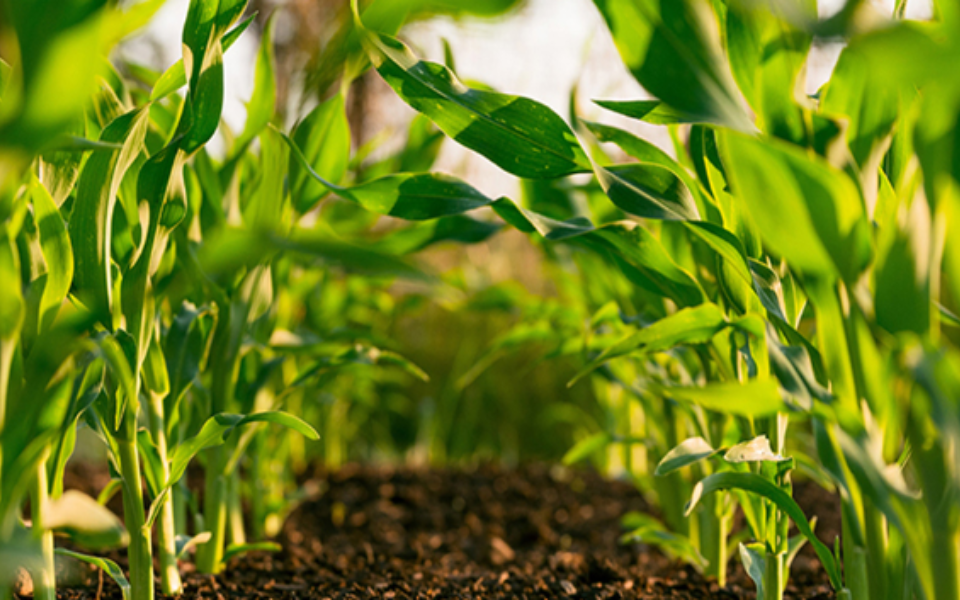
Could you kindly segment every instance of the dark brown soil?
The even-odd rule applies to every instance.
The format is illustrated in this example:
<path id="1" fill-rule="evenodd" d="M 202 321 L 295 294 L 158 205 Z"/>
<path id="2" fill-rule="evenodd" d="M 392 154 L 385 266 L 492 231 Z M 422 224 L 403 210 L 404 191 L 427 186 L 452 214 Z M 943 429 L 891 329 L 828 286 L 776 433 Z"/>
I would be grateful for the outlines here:
<path id="1" fill-rule="evenodd" d="M 466 471 L 447 471 L 349 467 L 333 473 L 317 472 L 321 492 L 293 512 L 279 538 L 284 550 L 278 554 L 255 553 L 233 559 L 224 574 L 214 577 L 198 575 L 185 564 L 186 598 L 380 598 L 387 599 L 428 598 L 753 598 L 753 586 L 734 559 L 730 564 L 730 585 L 722 589 L 690 567 L 668 559 L 654 549 L 638 544 L 619 544 L 620 519 L 626 511 L 647 509 L 646 503 L 632 486 L 587 472 L 532 466 L 513 471 L 487 467 Z M 803 552 L 794 563 L 787 598 L 833 598 L 826 576 L 811 552 Z M 795 495 L 807 512 L 821 515 L 817 533 L 830 544 L 839 530 L 838 509 L 833 497 L 811 484 L 799 484 Z M 61 598 L 97 598 L 99 585 L 95 578 L 89 586 L 61 591 Z M 99 596 L 119 599 L 119 591 L 107 578 Z"/>

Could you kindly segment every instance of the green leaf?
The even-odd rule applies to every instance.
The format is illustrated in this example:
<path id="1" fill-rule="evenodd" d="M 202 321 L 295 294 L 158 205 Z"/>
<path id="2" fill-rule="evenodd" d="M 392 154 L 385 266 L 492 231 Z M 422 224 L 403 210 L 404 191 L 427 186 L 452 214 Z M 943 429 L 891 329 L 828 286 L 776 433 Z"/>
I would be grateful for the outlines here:
<path id="1" fill-rule="evenodd" d="M 813 22 L 817 17 L 816 1 L 810 0 L 794 0 L 788 3 L 761 6 L 743 0 L 729 2 L 726 18 L 726 43 L 733 74 L 741 89 L 753 108 L 758 127 L 769 134 L 800 145 L 807 145 L 809 141 L 807 117 L 798 102 L 806 100 L 796 92 L 805 82 L 797 82 L 804 76 L 812 35 L 791 22 Z"/>
<path id="2" fill-rule="evenodd" d="M 568 465 L 575 464 L 594 455 L 603 450 L 613 442 L 612 438 L 607 432 L 598 432 L 579 441 L 565 454 L 562 460 L 563 464 Z"/>
<path id="3" fill-rule="evenodd" d="M 312 440 L 319 439 L 319 435 L 314 428 L 296 416 L 279 411 L 267 411 L 246 416 L 237 414 L 219 413 L 208 419 L 194 437 L 187 440 L 176 448 L 171 459 L 170 476 L 164 487 L 168 489 L 182 478 L 189 463 L 201 450 L 222 444 L 236 428 L 246 424 L 264 422 L 278 424 L 298 432 Z"/>
<path id="4" fill-rule="evenodd" d="M 597 105 L 622 115 L 657 125 L 667 125 L 704 122 L 702 117 L 673 108 L 658 100 L 622 101 L 615 101 L 593 100 Z"/>
<path id="5" fill-rule="evenodd" d="M 187 80 L 182 58 L 166 70 L 154 86 L 150 96 L 150 101 L 157 101 L 180 89 L 187 84 Z M 253 13 L 225 35 L 221 41 L 223 52 L 226 52 L 255 19 L 257 13 Z"/>
<path id="6" fill-rule="evenodd" d="M 681 344 L 702 344 L 710 341 L 713 336 L 727 327 L 728 323 L 721 309 L 713 304 L 708 303 L 696 307 L 684 309 L 657 321 L 643 328 L 618 342 L 603 352 L 590 364 L 588 371 L 611 359 L 641 350 L 648 353 L 662 352 Z"/>
<path id="7" fill-rule="evenodd" d="M 468 88 L 444 65 L 419 60 L 402 42 L 391 37 L 362 29 L 363 42 L 372 61 L 383 78 L 404 101 L 433 120 L 442 131 L 462 145 L 481 154 L 511 174 L 526 178 L 543 179 L 590 171 L 591 165 L 570 127 L 555 113 L 544 105 L 527 98 Z"/>
<path id="8" fill-rule="evenodd" d="M 581 217 L 559 221 L 518 206 L 505 197 L 494 202 L 492 206 L 499 216 L 521 231 L 528 233 L 537 232 L 546 239 L 581 244 L 611 260 L 631 282 L 656 295 L 670 299 L 682 307 L 702 304 L 705 295 L 696 280 L 674 262 L 659 240 L 644 228 L 632 223 L 616 223 L 597 228 L 588 220 Z"/>
<path id="9" fill-rule="evenodd" d="M 113 561 L 109 559 L 82 554 L 63 548 L 56 548 L 55 551 L 58 555 L 65 556 L 79 560 L 95 566 L 107 573 L 109 577 L 115 581 L 120 588 L 123 600 L 130 600 L 131 587 L 121 568 Z"/>
<path id="10" fill-rule="evenodd" d="M 207 310 L 198 309 L 185 301 L 172 320 L 163 342 L 163 349 L 170 386 L 170 391 L 164 399 L 164 414 L 169 428 L 179 419 L 178 409 L 179 404 L 187 390 L 193 385 L 200 372 L 201 363 L 207 351 L 202 324 L 204 319 L 214 319 Z"/>
<path id="11" fill-rule="evenodd" d="M 721 451 L 715 450 L 703 437 L 694 437 L 686 440 L 669 451 L 658 464 L 655 472 L 655 476 L 664 476 L 682 468 L 714 456 Z"/>
<path id="12" fill-rule="evenodd" d="M 764 594 L 764 586 L 766 566 L 766 549 L 763 543 L 740 544 L 739 546 L 739 552 L 744 569 L 750 578 L 756 584 L 756 590 L 757 598 L 767 598 Z"/>
<path id="13" fill-rule="evenodd" d="M 683 181 L 670 169 L 657 165 L 640 163 L 596 168 L 597 177 L 604 190 L 613 203 L 626 212 L 643 218 L 687 221 L 700 220 L 700 216 L 693 196 Z"/>
<path id="14" fill-rule="evenodd" d="M 316 260 L 354 272 L 373 275 L 403 277 L 418 280 L 431 279 L 426 273 L 398 257 L 355 244 L 345 242 L 322 230 L 307 230 L 297 228 L 282 236 L 267 232 L 229 229 L 204 244 L 201 260 L 202 267 L 211 275 L 234 274 L 240 267 L 258 265 L 272 252 L 290 252 L 300 259 Z"/>
<path id="15" fill-rule="evenodd" d="M 149 111 L 137 110 L 120 116 L 108 125 L 101 135 L 100 141 L 123 144 L 120 150 L 94 152 L 88 159 L 79 178 L 74 206 L 69 229 L 75 260 L 75 286 L 79 298 L 96 317 L 108 328 L 113 329 L 113 284 L 111 270 L 112 218 L 121 182 L 141 151 L 149 122 Z"/>
<path id="16" fill-rule="evenodd" d="M 288 136 L 281 134 L 290 147 L 294 158 L 303 170 L 320 183 L 341 196 L 357 203 L 370 211 L 409 220 L 424 220 L 453 215 L 491 204 L 492 200 L 464 182 L 452 177 L 435 173 L 389 175 L 370 182 L 347 188 L 332 184 L 314 171 L 296 145 Z"/>
<path id="17" fill-rule="evenodd" d="M 195 536 L 182 535 L 177 535 L 175 539 L 175 554 L 178 560 L 186 560 L 190 552 L 199 545 L 206 543 L 213 537 L 210 531 L 204 531 Z"/>
<path id="18" fill-rule="evenodd" d="M 276 12 L 269 19 L 263 30 L 260 47 L 255 68 L 253 94 L 247 106 L 247 119 L 242 133 L 235 143 L 233 148 L 243 148 L 253 140 L 267 125 L 273 117 L 276 108 L 277 92 L 275 76 L 275 62 L 273 46 L 273 34 L 275 27 Z"/>
<path id="19" fill-rule="evenodd" d="M 94 549 L 106 549 L 124 546 L 130 541 L 123 523 L 110 510 L 99 504 L 92 498 L 76 490 L 68 490 L 58 499 L 49 501 L 46 510 L 45 526 L 51 530 L 67 534 L 73 541 L 83 546 Z"/>
<path id="20" fill-rule="evenodd" d="M 401 255 L 419 251 L 433 244 L 448 241 L 470 244 L 486 241 L 502 229 L 502 224 L 475 219 L 465 215 L 455 215 L 418 223 L 395 231 L 377 241 L 373 248 L 378 250 Z"/>
<path id="21" fill-rule="evenodd" d="M 788 410 L 781 397 L 776 379 L 753 379 L 743 384 L 736 382 L 715 383 L 702 386 L 660 388 L 660 392 L 674 399 L 691 403 L 716 412 L 751 418 L 767 417 Z"/>
<path id="22" fill-rule="evenodd" d="M 347 118 L 343 94 L 336 94 L 313 109 L 303 121 L 298 124 L 292 135 L 293 141 L 302 152 L 303 158 L 324 181 L 339 184 L 345 175 L 349 161 L 351 145 L 349 124 Z M 311 176 L 309 171 L 303 168 L 298 156 L 294 153 L 290 158 L 289 174 L 291 195 L 294 207 L 301 213 L 307 212 L 315 206 L 329 190 L 327 186 Z"/>
<path id="23" fill-rule="evenodd" d="M 708 0 L 593 0 L 607 22 L 624 63 L 640 84 L 657 98 L 673 109 L 693 116 L 699 121 L 723 125 L 744 131 L 754 130 L 723 55 L 716 18 Z"/>
<path id="24" fill-rule="evenodd" d="M 634 512 L 630 512 L 623 516 L 622 524 L 629 532 L 622 535 L 620 539 L 621 543 L 637 542 L 653 546 L 661 550 L 671 557 L 679 559 L 694 566 L 701 571 L 707 566 L 707 562 L 687 536 L 668 531 L 662 523 L 650 515 Z"/>
<path id="25" fill-rule="evenodd" d="M 181 149 L 188 154 L 193 153 L 210 140 L 218 128 L 222 112 L 224 92 L 223 57 L 220 42 L 216 41 L 204 59 L 203 68 L 191 83 L 187 104 L 185 105 L 183 118 L 189 127 L 180 143 Z"/>
<path id="26" fill-rule="evenodd" d="M 99 56 L 104 49 L 101 44 L 103 1 L 65 0 L 56 4 L 56 10 L 47 2 L 25 2 L 9 3 L 4 19 L 5 28 L 10 32 L 9 52 L 3 53 L 8 57 L 16 55 L 20 63 L 15 70 L 20 75 L 8 85 L 0 115 L 0 147 L 19 146 L 31 154 L 45 147 L 47 143 L 68 130 L 82 112 L 97 88 L 97 78 L 101 63 Z"/>
<path id="27" fill-rule="evenodd" d="M 274 542 L 255 542 L 257 543 L 239 544 L 233 544 L 227 547 L 223 556 L 222 562 L 225 563 L 234 557 L 244 553 L 257 551 L 268 552 L 279 552 L 283 549 L 280 545 Z"/>
<path id="28" fill-rule="evenodd" d="M 263 422 L 277 424 L 296 431 L 311 440 L 318 440 L 320 437 L 316 430 L 310 425 L 298 417 L 292 414 L 280 411 L 270 411 L 253 414 L 245 417 L 236 425 L 239 426 L 251 423 Z"/>
<path id="29" fill-rule="evenodd" d="M 160 8 L 164 6 L 167 0 L 146 0 L 137 3 L 125 10 L 113 10 L 108 13 L 105 25 L 104 41 L 107 47 L 112 47 L 127 37 L 146 26 L 151 20 Z"/>
<path id="30" fill-rule="evenodd" d="M 826 275 L 839 275 L 847 282 L 855 281 L 872 256 L 869 226 L 865 216 L 863 201 L 856 186 L 845 173 L 835 170 L 822 160 L 811 156 L 802 150 L 774 140 L 764 140 L 728 132 L 721 140 L 722 155 L 736 195 L 745 205 L 768 245 L 787 260 L 792 267 L 804 272 Z M 775 194 L 777 202 L 771 202 L 771 192 Z"/>
<path id="31" fill-rule="evenodd" d="M 0 288 L 0 341 L 6 342 L 15 340 L 19 333 L 25 316 L 26 310 L 21 281 L 19 253 L 14 241 L 8 234 L 6 226 L 0 226 L 0 278 L 4 283 Z M 4 347 L 4 354 L 8 351 Z"/>
<path id="32" fill-rule="evenodd" d="M 797 528 L 812 545 L 821 563 L 827 572 L 834 590 L 840 590 L 842 587 L 839 568 L 830 550 L 815 535 L 802 510 L 789 494 L 771 482 L 756 474 L 723 472 L 712 475 L 697 483 L 691 499 L 686 508 L 686 513 L 689 515 L 703 496 L 720 490 L 739 489 L 759 495 L 771 501 L 793 521 Z"/>

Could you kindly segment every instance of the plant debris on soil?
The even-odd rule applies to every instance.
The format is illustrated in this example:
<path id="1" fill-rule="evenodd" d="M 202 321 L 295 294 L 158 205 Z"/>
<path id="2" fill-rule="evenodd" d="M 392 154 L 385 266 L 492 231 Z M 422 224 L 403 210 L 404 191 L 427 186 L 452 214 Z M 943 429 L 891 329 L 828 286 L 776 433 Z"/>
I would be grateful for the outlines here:
<path id="1" fill-rule="evenodd" d="M 729 583 L 724 589 L 680 561 L 670 559 L 652 547 L 636 543 L 620 544 L 622 516 L 629 511 L 649 512 L 650 508 L 631 483 L 608 480 L 594 473 L 532 465 L 511 471 L 487 466 L 472 470 L 437 470 L 352 466 L 337 471 L 316 473 L 321 489 L 291 514 L 278 539 L 284 550 L 276 554 L 252 553 L 232 559 L 222 575 L 204 576 L 185 565 L 185 598 L 437 599 L 442 598 L 640 598 L 645 599 L 754 598 L 754 588 L 735 558 L 729 564 Z M 832 599 L 828 578 L 808 546 L 793 563 L 787 598 Z M 816 533 L 831 545 L 839 530 L 838 508 L 834 497 L 813 484 L 799 483 L 795 495 L 804 510 L 822 515 Z M 120 598 L 119 588 L 106 578 L 91 577 L 84 586 L 60 590 L 60 598 Z"/>

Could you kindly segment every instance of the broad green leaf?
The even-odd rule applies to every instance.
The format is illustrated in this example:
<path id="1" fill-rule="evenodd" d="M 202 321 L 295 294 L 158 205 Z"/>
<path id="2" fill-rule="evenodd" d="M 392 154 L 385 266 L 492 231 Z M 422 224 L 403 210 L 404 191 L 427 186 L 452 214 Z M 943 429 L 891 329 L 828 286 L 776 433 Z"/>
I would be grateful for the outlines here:
<path id="1" fill-rule="evenodd" d="M 72 540 L 81 545 L 93 549 L 106 549 L 124 546 L 130 541 L 127 532 L 122 522 L 110 510 L 99 504 L 92 498 L 76 490 L 67 490 L 60 499 L 50 500 L 46 508 L 46 519 L 44 524 L 48 529 L 68 534 Z"/>
<path id="2" fill-rule="evenodd" d="M 68 233 L 62 216 L 53 199 L 44 187 L 35 178 L 31 184 L 31 199 L 34 209 L 34 217 L 40 233 L 40 243 L 47 269 L 47 276 L 40 304 L 40 332 L 46 331 L 51 327 L 70 289 L 73 280 L 74 264 L 73 252 Z"/>
<path id="3" fill-rule="evenodd" d="M 701 220 L 694 198 L 685 184 L 672 170 L 658 165 L 640 163 L 596 168 L 597 177 L 604 190 L 613 203 L 626 212 L 643 218 L 686 221 Z"/>
<path id="4" fill-rule="evenodd" d="M 565 454 L 562 460 L 563 464 L 569 465 L 578 463 L 606 449 L 612 442 L 611 436 L 605 432 L 599 432 L 581 440 Z"/>
<path id="5" fill-rule="evenodd" d="M 40 180 L 51 196 L 56 206 L 61 206 L 68 196 L 73 193 L 85 155 L 80 149 L 101 149 L 102 143 L 84 138 L 86 133 L 84 124 L 81 119 L 77 119 L 63 139 L 67 147 L 62 147 L 58 150 L 50 149 L 41 156 Z"/>
<path id="6" fill-rule="evenodd" d="M 731 463 L 756 462 L 779 462 L 787 459 L 782 456 L 774 453 L 771 448 L 769 440 L 765 434 L 745 442 L 738 443 L 727 450 L 724 455 L 724 460 Z"/>
<path id="7" fill-rule="evenodd" d="M 195 536 L 182 535 L 177 535 L 175 539 L 175 554 L 178 560 L 186 560 L 190 552 L 199 545 L 206 543 L 213 537 L 210 531 L 205 531 Z"/>
<path id="8" fill-rule="evenodd" d="M 56 548 L 55 551 L 58 555 L 70 557 L 95 566 L 107 573 L 109 577 L 115 581 L 120 588 L 123 600 L 130 600 L 131 592 L 131 587 L 127 579 L 122 570 L 117 563 L 109 559 L 79 553 L 63 548 Z"/>
<path id="9" fill-rule="evenodd" d="M 97 88 L 97 77 L 100 66 L 101 30 L 104 1 L 62 0 L 55 8 L 47 2 L 23 2 L 7 3 L 9 22 L 4 24 L 10 31 L 9 46 L 5 56 L 10 57 L 10 51 L 20 59 L 17 71 L 21 76 L 12 81 L 4 95 L 4 102 L 0 109 L 0 145 L 21 147 L 32 153 L 44 148 L 48 142 L 70 128 L 70 124 L 82 115 L 82 111 Z"/>
<path id="10" fill-rule="evenodd" d="M 282 236 L 271 233 L 236 229 L 228 229 L 204 244 L 200 261 L 202 268 L 212 275 L 234 274 L 240 267 L 260 264 L 270 253 L 287 252 L 294 254 L 300 260 L 316 260 L 354 272 L 370 275 L 391 276 L 423 280 L 431 278 L 426 273 L 398 257 L 356 244 L 345 242 L 322 230 L 309 230 L 297 228 Z"/>
<path id="11" fill-rule="evenodd" d="M 159 79 L 154 86 L 150 96 L 150 101 L 157 101 L 180 89 L 187 84 L 187 80 L 182 58 L 168 68 Z M 256 13 L 250 15 L 222 38 L 222 44 L 223 52 L 226 52 L 255 19 Z"/>
<path id="12" fill-rule="evenodd" d="M 318 440 L 320 436 L 314 428 L 298 417 L 292 414 L 280 411 L 270 411 L 253 414 L 245 417 L 236 425 L 240 426 L 245 424 L 263 422 L 277 424 L 293 430 L 303 435 L 311 440 Z"/>
<path id="13" fill-rule="evenodd" d="M 622 115 L 657 125 L 669 125 L 687 123 L 696 123 L 704 121 L 703 116 L 686 113 L 680 110 L 673 108 L 658 100 L 616 101 L 595 100 L 594 102 L 602 107 Z"/>
<path id="14" fill-rule="evenodd" d="M 108 12 L 104 26 L 105 32 L 102 37 L 104 48 L 107 51 L 124 39 L 147 25 L 161 7 L 165 4 L 167 0 L 144 0 L 131 6 L 125 10 L 114 9 Z"/>
<path id="15" fill-rule="evenodd" d="M 661 392 L 672 398 L 700 406 L 706 409 L 726 414 L 753 418 L 766 417 L 788 410 L 779 393 L 777 382 L 772 379 L 753 379 L 743 384 L 736 382 L 714 383 L 703 386 L 679 387 L 669 387 L 661 388 Z"/>
<path id="16" fill-rule="evenodd" d="M 219 413 L 208 419 L 197 434 L 176 448 L 171 459 L 170 476 L 164 487 L 166 490 L 181 479 L 188 465 L 201 450 L 222 444 L 236 428 L 249 423 L 267 422 L 281 425 L 298 432 L 310 439 L 319 439 L 319 435 L 312 427 L 302 420 L 288 413 L 277 411 L 269 411 L 246 416 L 237 414 Z"/>
<path id="17" fill-rule="evenodd" d="M 878 157 L 885 151 L 885 142 L 897 120 L 899 108 L 899 95 L 896 88 L 876 82 L 868 61 L 858 49 L 858 43 L 855 39 L 842 52 L 821 99 L 820 110 L 824 113 L 843 116 L 847 119 L 846 136 L 852 155 L 863 170 L 878 168 Z"/>
<path id="18" fill-rule="evenodd" d="M 113 329 L 113 277 L 111 271 L 112 220 L 118 192 L 124 176 L 141 151 L 149 120 L 147 111 L 138 110 L 123 115 L 112 122 L 101 135 L 101 141 L 123 144 L 120 150 L 95 152 L 88 159 L 79 178 L 73 212 L 70 222 L 70 235 L 75 258 L 75 286 L 80 299 L 96 317 L 109 328 Z"/>
<path id="19" fill-rule="evenodd" d="M 219 413 L 206 420 L 198 433 L 191 438 L 186 440 L 175 448 L 170 461 L 170 476 L 165 486 L 173 485 L 181 479 L 188 465 L 201 450 L 222 444 L 229 435 L 243 419 L 243 415 L 223 413 Z"/>
<path id="20" fill-rule="evenodd" d="M 745 571 L 756 586 L 757 598 L 767 598 L 764 594 L 764 587 L 766 567 L 766 549 L 763 543 L 741 544 L 739 546 L 739 550 L 741 561 Z"/>
<path id="21" fill-rule="evenodd" d="M 172 321 L 163 341 L 163 351 L 170 383 L 170 392 L 164 399 L 164 411 L 169 429 L 179 418 L 179 404 L 187 390 L 195 383 L 207 350 L 207 346 L 201 321 L 210 314 L 207 310 L 196 308 L 185 302 L 181 306 Z"/>
<path id="22" fill-rule="evenodd" d="M 607 22 L 624 63 L 641 85 L 658 99 L 673 109 L 693 116 L 699 121 L 724 125 L 744 131 L 754 130 L 724 57 L 716 17 L 708 0 L 593 0 Z"/>
<path id="23" fill-rule="evenodd" d="M 401 255 L 419 251 L 433 244 L 448 241 L 469 244 L 486 241 L 502 229 L 502 224 L 474 219 L 465 215 L 455 215 L 418 223 L 395 231 L 377 241 L 373 248 L 382 251 Z"/>
<path id="24" fill-rule="evenodd" d="M 686 440 L 668 452 L 656 466 L 655 476 L 663 476 L 716 455 L 719 451 L 714 449 L 703 437 L 694 437 Z"/>
<path id="25" fill-rule="evenodd" d="M 760 6 L 746 0 L 734 0 L 729 3 L 725 20 L 726 28 L 726 44 L 734 77 L 753 108 L 759 128 L 771 135 L 801 145 L 808 144 L 808 127 L 804 111 L 813 107 L 803 94 L 805 67 L 813 35 L 790 23 L 793 21 L 814 21 L 817 17 L 816 0 L 792 0 L 788 6 L 775 4 Z"/>
<path id="26" fill-rule="evenodd" d="M 225 563 L 234 557 L 244 553 L 257 551 L 266 552 L 279 552 L 283 549 L 280 545 L 274 542 L 254 542 L 256 543 L 238 544 L 233 544 L 227 547 L 223 556 L 222 562 Z"/>
<path id="27" fill-rule="evenodd" d="M 429 173 L 389 175 L 370 182 L 351 187 L 343 187 L 332 184 L 314 171 L 294 142 L 286 135 L 281 134 L 290 147 L 292 156 L 306 173 L 335 193 L 359 204 L 370 211 L 409 220 L 425 220 L 457 214 L 491 204 L 492 200 L 464 182 L 446 175 Z"/>
<path id="28" fill-rule="evenodd" d="M 863 201 L 855 185 L 846 174 L 832 168 L 825 162 L 789 145 L 773 140 L 762 140 L 730 132 L 721 141 L 722 155 L 737 198 L 744 203 L 768 245 L 787 260 L 792 267 L 803 272 L 828 276 L 838 275 L 848 282 L 855 281 L 870 259 L 871 249 L 869 228 L 865 215 Z"/>
<path id="29" fill-rule="evenodd" d="M 219 126 L 223 104 L 224 92 L 224 78 L 222 48 L 218 40 L 204 58 L 203 67 L 190 86 L 190 92 L 183 117 L 190 126 L 179 146 L 188 154 L 197 150 L 210 140 Z"/>
<path id="30" fill-rule="evenodd" d="M 275 62 L 273 44 L 273 34 L 275 27 L 276 12 L 269 19 L 263 31 L 255 69 L 253 93 L 247 107 L 247 119 L 242 133 L 235 143 L 234 148 L 243 148 L 250 142 L 263 130 L 273 117 L 276 108 L 277 92 L 275 74 Z"/>
<path id="31" fill-rule="evenodd" d="M 133 369 L 127 353 L 124 346 L 129 344 L 125 343 L 124 338 L 121 334 L 125 334 L 124 330 L 119 330 L 116 335 L 105 336 L 100 342 L 100 348 L 106 363 L 123 393 L 124 405 L 118 402 L 115 407 L 114 415 L 104 415 L 111 419 L 110 426 L 114 429 L 119 429 L 124 411 L 129 410 L 133 415 L 137 415 L 139 404 L 139 396 Z M 126 334 L 126 339 L 130 341 L 130 335 Z M 134 349 L 133 354 L 137 353 Z"/>
<path id="32" fill-rule="evenodd" d="M 672 557 L 677 558 L 692 565 L 701 571 L 707 566 L 707 562 L 688 537 L 670 531 L 659 521 L 650 515 L 635 512 L 625 514 L 622 520 L 623 527 L 631 531 L 622 535 L 620 539 L 621 543 L 637 542 L 654 546 Z"/>
<path id="33" fill-rule="evenodd" d="M 349 125 L 346 114 L 344 98 L 342 94 L 336 94 L 313 109 L 305 119 L 298 124 L 292 135 L 293 140 L 302 153 L 304 159 L 318 175 L 327 181 L 337 185 L 342 181 L 349 162 L 351 145 Z M 290 159 L 289 174 L 291 195 L 294 207 L 301 213 L 306 212 L 315 206 L 329 190 L 327 186 L 313 178 L 307 170 L 303 169 L 297 155 L 292 155 Z"/>
<path id="34" fill-rule="evenodd" d="M 725 472 L 712 475 L 697 483 L 690 501 L 685 509 L 689 515 L 703 496 L 720 490 L 739 489 L 759 495 L 771 501 L 793 521 L 800 533 L 806 537 L 813 547 L 821 563 L 827 572 L 834 590 L 840 590 L 842 586 L 839 568 L 830 550 L 814 534 L 802 510 L 789 494 L 761 476 L 751 473 L 735 473 Z"/>
<path id="35" fill-rule="evenodd" d="M 908 213 L 901 218 L 899 223 L 891 223 L 887 226 L 893 230 L 890 240 L 878 258 L 875 274 L 875 284 L 874 299 L 877 324 L 890 333 L 913 332 L 921 336 L 929 330 L 931 323 L 931 290 L 929 258 L 930 215 L 928 205 L 920 200 L 915 200 Z"/>
<path id="36" fill-rule="evenodd" d="M 696 307 L 684 309 L 642 328 L 604 351 L 591 365 L 591 369 L 605 361 L 637 351 L 654 353 L 668 350 L 680 344 L 702 344 L 710 341 L 714 335 L 727 327 L 728 323 L 723 313 L 716 305 L 707 303 Z"/>
<path id="37" fill-rule="evenodd" d="M 528 233 L 537 232 L 546 239 L 554 241 L 567 240 L 571 243 L 581 244 L 604 256 L 609 256 L 631 282 L 654 294 L 668 298 L 682 306 L 700 305 L 704 299 L 704 294 L 698 283 L 674 262 L 659 240 L 644 228 L 632 223 L 616 223 L 597 228 L 587 219 L 578 217 L 564 221 L 559 221 L 518 206 L 505 197 L 494 202 L 492 206 L 499 216 L 521 231 Z"/>
<path id="38" fill-rule="evenodd" d="M 442 131 L 459 143 L 481 154 L 509 173 L 526 178 L 553 178 L 575 173 L 590 171 L 591 165 L 570 127 L 548 107 L 527 98 L 468 88 L 445 66 L 420 60 L 400 40 L 363 29 L 362 34 L 365 47 L 379 73 L 404 101 L 433 120 Z"/>
<path id="39" fill-rule="evenodd" d="M 22 289 L 19 254 L 15 241 L 9 237 L 6 227 L 0 225 L 0 280 L 5 282 L 0 288 L 0 342 L 11 342 L 17 338 L 24 319 L 26 308 Z M 11 354 L 7 356 L 0 356 L 4 360 L 12 360 L 13 345 L 10 349 Z M 4 347 L 3 355 L 8 351 Z"/>
<path id="40" fill-rule="evenodd" d="M 271 128 L 263 131 L 260 135 L 259 183 L 249 202 L 243 211 L 244 221 L 254 228 L 277 230 L 281 225 L 285 200 L 284 186 L 288 161 L 287 147 L 277 130 Z"/>

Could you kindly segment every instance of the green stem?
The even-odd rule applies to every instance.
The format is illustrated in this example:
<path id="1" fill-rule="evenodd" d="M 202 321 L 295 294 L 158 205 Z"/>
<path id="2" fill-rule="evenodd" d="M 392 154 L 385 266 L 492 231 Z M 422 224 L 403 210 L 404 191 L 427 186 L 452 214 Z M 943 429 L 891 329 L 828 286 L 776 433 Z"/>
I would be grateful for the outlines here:
<path id="1" fill-rule="evenodd" d="M 850 520 L 855 517 L 851 515 L 854 507 L 842 511 L 842 545 L 844 569 L 844 581 L 849 592 L 852 600 L 870 600 L 867 554 L 865 549 L 856 543 Z"/>
<path id="2" fill-rule="evenodd" d="M 727 540 L 729 534 L 730 520 L 724 512 L 723 504 L 724 494 L 712 494 L 704 499 L 702 508 L 699 516 L 700 526 L 699 530 L 700 542 L 700 550 L 704 557 L 709 563 L 707 567 L 706 574 L 717 578 L 720 587 L 726 587 L 726 574 L 728 561 Z"/>
<path id="3" fill-rule="evenodd" d="M 878 591 L 887 589 L 887 577 L 890 571 L 886 567 L 886 562 L 889 544 L 886 527 L 886 520 L 882 512 L 878 510 L 868 496 L 864 495 L 863 501 L 864 509 L 864 529 L 866 538 L 868 583 L 869 589 Z"/>
<path id="4" fill-rule="evenodd" d="M 933 534 L 931 559 L 934 581 L 935 599 L 954 600 L 960 598 L 960 563 L 958 563 L 958 537 L 957 533 L 946 528 L 935 528 Z"/>
<path id="5" fill-rule="evenodd" d="M 3 432 L 6 418 L 8 398 L 10 383 L 10 377 L 14 355 L 16 347 L 16 338 L 12 339 L 0 339 L 0 433 Z M 0 475 L 2 475 L 3 451 L 2 445 L 0 448 Z"/>
<path id="6" fill-rule="evenodd" d="M 786 582 L 785 574 L 785 555 L 779 552 L 774 554 L 768 553 L 765 556 L 764 585 L 764 600 L 782 600 Z"/>
<path id="7" fill-rule="evenodd" d="M 180 576 L 176 553 L 176 533 L 174 509 L 173 489 L 160 500 L 161 504 L 159 519 L 159 527 L 157 532 L 159 561 L 161 576 L 161 584 L 164 595 L 180 595 L 183 591 L 182 581 Z M 152 437 L 157 446 L 158 453 L 161 458 L 163 481 L 169 480 L 170 472 L 168 456 L 168 445 L 165 430 L 163 399 L 160 395 L 152 394 L 150 400 L 149 423 Z"/>
<path id="8" fill-rule="evenodd" d="M 243 517 L 240 481 L 239 476 L 235 471 L 228 476 L 228 538 L 230 543 L 241 545 L 246 543 L 245 526 L 244 528 Z"/>
<path id="9" fill-rule="evenodd" d="M 198 547 L 196 566 L 201 573 L 212 574 L 218 573 L 221 568 L 226 535 L 228 482 L 220 467 L 224 463 L 223 447 L 216 447 L 209 450 L 205 485 L 206 495 L 204 502 L 204 523 L 207 529 L 211 534 L 211 539 Z"/>
<path id="10" fill-rule="evenodd" d="M 46 510 L 49 498 L 46 462 L 44 458 L 38 466 L 31 491 L 31 506 L 32 530 L 35 538 L 40 545 L 42 557 L 42 567 L 31 574 L 34 587 L 34 599 L 39 600 L 56 600 L 56 587 L 53 532 L 48 530 L 46 526 L 47 519 Z"/>
<path id="11" fill-rule="evenodd" d="M 136 600 L 153 600 L 155 594 L 153 575 L 153 567 L 150 529 L 145 526 L 145 516 L 143 502 L 142 484 L 139 466 L 136 436 L 132 435 L 117 440 L 118 456 L 121 471 L 125 526 L 129 534 L 130 540 L 128 555 L 132 598 Z M 129 416 L 125 418 L 131 420 L 136 418 L 127 410 Z M 135 424 L 131 422 L 127 429 L 132 429 Z"/>

